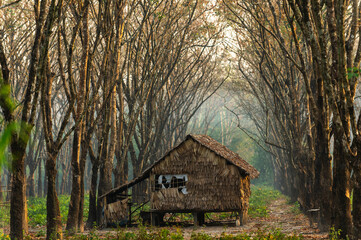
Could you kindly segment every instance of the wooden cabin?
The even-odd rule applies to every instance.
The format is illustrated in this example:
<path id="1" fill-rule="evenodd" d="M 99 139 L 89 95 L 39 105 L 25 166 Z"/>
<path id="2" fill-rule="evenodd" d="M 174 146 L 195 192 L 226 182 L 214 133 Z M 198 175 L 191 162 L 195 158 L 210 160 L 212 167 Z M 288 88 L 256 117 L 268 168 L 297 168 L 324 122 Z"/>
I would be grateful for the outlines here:
<path id="1" fill-rule="evenodd" d="M 164 213 L 187 212 L 193 213 L 196 224 L 204 224 L 204 213 L 209 212 L 237 212 L 240 225 L 247 221 L 247 213 L 249 205 L 250 189 L 250 179 L 258 177 L 259 172 L 237 154 L 233 152 L 226 147 L 210 137 L 205 135 L 188 135 L 184 141 L 168 152 L 160 159 L 144 171 L 142 175 L 136 178 L 130 182 L 112 190 L 106 194 L 100 197 L 104 203 L 104 220 L 106 223 L 123 221 L 128 215 L 129 209 L 128 208 L 125 194 L 129 188 L 139 183 L 148 179 L 148 190 L 150 205 L 150 211 L 142 214 L 148 215 L 152 224 L 156 224 L 161 223 Z"/>

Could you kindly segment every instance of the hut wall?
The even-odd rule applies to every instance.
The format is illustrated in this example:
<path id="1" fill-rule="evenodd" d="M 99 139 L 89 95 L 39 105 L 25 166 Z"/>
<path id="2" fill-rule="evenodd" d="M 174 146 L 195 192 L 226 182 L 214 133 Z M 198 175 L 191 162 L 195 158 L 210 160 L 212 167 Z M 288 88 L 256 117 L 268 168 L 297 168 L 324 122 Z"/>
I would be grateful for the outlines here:
<path id="1" fill-rule="evenodd" d="M 248 199 L 250 195 L 250 182 L 248 176 L 242 176 L 236 166 L 229 164 L 222 158 L 218 156 L 208 149 L 190 139 L 175 149 L 158 164 L 154 166 L 150 177 L 151 199 L 151 205 L 152 209 L 161 210 L 183 210 L 206 211 L 223 211 L 248 209 Z M 183 193 L 177 188 L 166 188 L 160 189 L 156 185 L 156 176 L 163 175 L 183 175 L 186 174 L 188 179 L 185 185 L 188 194 Z"/>
<path id="2" fill-rule="evenodd" d="M 128 218 L 128 199 L 125 199 L 121 201 L 118 201 L 108 204 L 105 205 L 104 214 L 104 222 L 107 223 L 117 223 L 126 222 Z"/>

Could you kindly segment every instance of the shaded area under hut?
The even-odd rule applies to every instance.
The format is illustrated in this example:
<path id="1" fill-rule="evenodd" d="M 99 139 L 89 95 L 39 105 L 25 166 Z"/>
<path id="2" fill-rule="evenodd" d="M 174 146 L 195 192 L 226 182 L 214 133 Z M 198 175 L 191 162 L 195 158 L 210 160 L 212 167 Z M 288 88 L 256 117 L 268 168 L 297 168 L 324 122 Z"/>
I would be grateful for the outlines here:
<path id="1" fill-rule="evenodd" d="M 183 142 L 169 151 L 161 158 L 148 168 L 139 176 L 128 183 L 113 189 L 100 197 L 104 211 L 102 222 L 105 225 L 130 221 L 131 214 L 128 199 L 128 189 L 147 180 L 147 189 L 148 199 L 144 203 L 150 202 L 150 210 L 141 213 L 143 220 L 147 220 L 153 225 L 162 224 L 164 213 L 193 213 L 195 225 L 203 225 L 205 212 L 237 212 L 237 223 L 243 226 L 247 221 L 247 213 L 249 205 L 250 189 L 250 179 L 258 177 L 259 173 L 256 169 L 244 160 L 240 156 L 207 135 L 188 135 Z"/>

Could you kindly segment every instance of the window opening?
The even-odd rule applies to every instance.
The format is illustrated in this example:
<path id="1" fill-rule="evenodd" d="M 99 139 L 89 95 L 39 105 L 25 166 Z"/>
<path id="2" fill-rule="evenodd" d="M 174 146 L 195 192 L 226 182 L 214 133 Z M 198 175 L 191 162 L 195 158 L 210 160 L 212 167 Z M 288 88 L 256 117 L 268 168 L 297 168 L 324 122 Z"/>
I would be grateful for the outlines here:
<path id="1" fill-rule="evenodd" d="M 160 189 L 177 188 L 178 188 L 178 191 L 184 194 L 188 194 L 186 187 L 186 182 L 188 182 L 188 178 L 187 174 L 180 174 L 176 175 L 156 175 L 155 178 L 155 191 L 159 191 Z"/>

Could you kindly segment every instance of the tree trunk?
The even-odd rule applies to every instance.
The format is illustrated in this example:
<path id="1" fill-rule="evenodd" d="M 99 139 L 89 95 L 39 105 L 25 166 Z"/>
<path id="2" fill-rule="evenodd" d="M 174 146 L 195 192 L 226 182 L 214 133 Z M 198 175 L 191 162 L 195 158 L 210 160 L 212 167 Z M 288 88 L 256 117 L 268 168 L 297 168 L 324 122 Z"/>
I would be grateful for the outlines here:
<path id="1" fill-rule="evenodd" d="M 351 192 L 350 185 L 350 168 L 349 163 L 350 157 L 348 152 L 344 151 L 345 145 L 342 141 L 346 141 L 342 133 L 340 134 L 335 134 L 334 139 L 334 166 L 332 194 L 333 209 L 332 210 L 332 224 L 336 230 L 341 230 L 341 238 L 346 240 L 346 236 L 351 236 L 352 232 L 351 202 L 350 201 Z"/>
<path id="2" fill-rule="evenodd" d="M 82 16 L 82 26 L 81 30 L 82 42 L 82 53 L 81 66 L 79 88 L 77 100 L 77 106 L 76 111 L 74 117 L 75 122 L 78 122 L 78 124 L 74 131 L 73 149 L 72 158 L 72 171 L 73 175 L 72 180 L 72 186 L 71 197 L 69 205 L 69 213 L 67 221 L 66 229 L 70 232 L 76 232 L 80 224 L 79 223 L 79 214 L 82 198 L 81 200 L 81 196 L 83 180 L 84 169 L 81 170 L 81 158 L 80 154 L 81 150 L 81 143 L 83 127 L 84 122 L 82 118 L 84 108 L 85 100 L 86 79 L 87 79 L 89 48 L 88 33 L 88 11 L 89 1 L 85 0 L 81 7 L 81 9 L 85 7 L 84 12 Z"/>
<path id="3" fill-rule="evenodd" d="M 48 153 L 46 164 L 46 173 L 48 182 L 47 207 L 47 239 L 62 239 L 62 227 L 61 220 L 59 203 L 56 190 L 56 178 L 57 174 L 56 165 L 56 153 Z"/>
<path id="4" fill-rule="evenodd" d="M 42 188 L 43 184 L 42 186 L 43 182 L 42 175 L 42 160 L 39 161 L 38 172 L 38 184 L 37 195 L 38 197 L 42 197 L 42 192 L 43 194 Z"/>
<path id="5" fill-rule="evenodd" d="M 32 174 L 30 173 L 31 174 L 28 178 L 28 196 L 31 197 L 35 197 L 35 188 L 34 173 L 36 172 L 32 172 Z"/>
<path id="6" fill-rule="evenodd" d="M 59 175 L 56 176 L 56 182 L 55 187 L 57 194 L 59 192 L 60 188 L 59 179 Z M 56 169 L 59 169 L 59 165 L 57 162 L 56 167 Z"/>
<path id="7" fill-rule="evenodd" d="M 79 125 L 75 130 L 74 133 L 73 145 L 72 162 L 72 187 L 70 200 L 69 207 L 69 212 L 67 220 L 66 229 L 67 231 L 71 233 L 75 233 L 77 231 L 78 223 L 79 208 L 80 194 L 80 165 L 79 160 L 80 150 L 81 128 Z"/>
<path id="8" fill-rule="evenodd" d="M 70 196 L 71 192 L 72 180 L 72 175 L 70 174 L 68 174 L 67 181 L 66 194 L 69 194 Z"/>
<path id="9" fill-rule="evenodd" d="M 11 239 L 23 239 L 23 235 L 27 230 L 26 222 L 23 220 L 27 219 L 25 208 L 26 199 L 25 166 L 25 148 L 22 148 L 19 143 L 12 143 L 13 164 L 12 165 L 13 169 L 12 176 L 11 195 L 10 222 L 10 228 L 11 230 L 10 235 Z"/>
<path id="10" fill-rule="evenodd" d="M 147 185 L 144 183 L 147 181 L 144 181 L 140 183 L 133 186 L 132 191 L 132 202 L 135 203 L 143 203 L 146 198 L 145 193 Z M 133 158 L 132 164 L 133 162 L 133 178 L 139 177 L 142 172 L 143 169 L 142 168 L 141 160 L 138 158 L 134 159 Z M 130 148 L 133 149 L 133 147 Z M 132 156 L 135 157 L 135 156 L 136 155 Z"/>
<path id="11" fill-rule="evenodd" d="M 12 186 L 11 186 L 12 184 L 11 183 L 12 175 L 10 171 L 6 171 L 8 172 L 7 183 L 7 188 L 6 201 L 10 201 L 11 190 Z"/>
<path id="12" fill-rule="evenodd" d="M 97 199 L 96 195 L 97 191 L 98 173 L 99 167 L 98 163 L 93 163 L 92 170 L 91 179 L 91 183 L 89 195 L 89 212 L 87 222 L 87 228 L 91 228 L 95 226 L 97 219 Z"/>
<path id="13" fill-rule="evenodd" d="M 123 159 L 121 156 L 121 154 L 117 154 L 117 158 L 118 160 L 117 164 L 115 180 L 114 187 L 118 187 L 124 184 L 128 181 L 128 162 L 127 153 Z"/>
<path id="14" fill-rule="evenodd" d="M 361 200 L 360 202 L 361 196 L 361 167 L 358 163 L 354 168 L 354 179 L 355 179 L 353 191 L 353 196 L 352 205 L 353 211 L 352 209 L 353 224 L 354 228 L 353 233 L 354 239 L 356 239 L 360 238 L 361 234 Z"/>
<path id="15" fill-rule="evenodd" d="M 102 135 L 102 139 L 100 142 L 99 155 L 99 159 L 103 159 L 102 160 L 100 164 L 99 175 L 98 196 L 100 196 L 104 194 L 112 188 L 112 169 L 113 167 L 108 156 L 108 151 L 107 147 L 108 143 L 108 137 L 110 128 L 108 124 L 106 124 L 109 120 L 109 112 L 105 111 Z M 101 215 L 103 207 L 101 203 L 98 198 L 97 205 L 97 221 L 98 227 L 101 223 Z"/>
<path id="16" fill-rule="evenodd" d="M 331 164 L 332 158 L 330 154 L 328 137 L 326 135 L 321 126 L 316 125 L 317 137 L 316 145 L 315 147 L 316 151 L 315 164 L 315 175 L 314 192 L 316 203 L 316 207 L 320 209 L 320 216 L 318 226 L 321 231 L 329 231 L 331 224 L 331 214 L 332 202 L 331 198 L 332 194 L 332 169 Z"/>
<path id="17" fill-rule="evenodd" d="M 63 162 L 62 167 L 62 169 L 63 173 L 61 183 L 60 190 L 60 194 L 65 194 L 66 192 L 66 185 L 68 174 L 67 174 L 69 171 L 69 167 L 64 164 Z"/>
<path id="18" fill-rule="evenodd" d="M 45 168 L 44 174 L 44 178 L 43 187 L 44 185 L 43 189 L 44 193 L 43 191 L 43 196 L 47 196 L 48 186 L 48 181 L 47 172 Z M 46 169 L 46 159 L 44 159 L 44 165 Z"/>
<path id="19" fill-rule="evenodd" d="M 78 224 L 78 228 L 82 233 L 84 230 L 84 222 L 83 218 L 84 212 L 84 200 L 85 188 L 84 179 L 86 160 L 88 150 L 88 146 L 86 146 L 88 141 L 85 141 L 85 139 L 83 137 L 80 157 L 80 198 L 79 205 Z"/>

